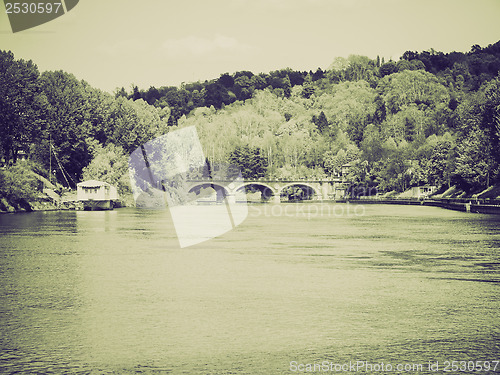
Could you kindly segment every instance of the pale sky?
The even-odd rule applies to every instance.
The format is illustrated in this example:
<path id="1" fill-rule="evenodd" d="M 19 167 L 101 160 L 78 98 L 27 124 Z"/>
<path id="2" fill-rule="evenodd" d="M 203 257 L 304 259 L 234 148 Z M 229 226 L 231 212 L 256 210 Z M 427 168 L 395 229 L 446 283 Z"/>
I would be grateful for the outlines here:
<path id="1" fill-rule="evenodd" d="M 16 58 L 31 59 L 38 65 L 40 71 L 61 69 L 89 82 L 93 86 L 111 92 L 123 85 L 129 92 L 132 83 L 145 90 L 152 85 L 157 87 L 216 78 L 222 73 L 249 70 L 257 74 L 288 67 L 301 70 L 327 69 L 336 57 L 346 57 L 351 54 L 398 59 L 407 50 L 469 51 L 473 43 L 483 46 L 500 41 L 500 0 L 209 0 L 80 0 L 79 4 L 67 14 L 43 25 L 13 34 L 10 28 L 4 5 L 0 5 L 0 49 L 12 51 Z"/>

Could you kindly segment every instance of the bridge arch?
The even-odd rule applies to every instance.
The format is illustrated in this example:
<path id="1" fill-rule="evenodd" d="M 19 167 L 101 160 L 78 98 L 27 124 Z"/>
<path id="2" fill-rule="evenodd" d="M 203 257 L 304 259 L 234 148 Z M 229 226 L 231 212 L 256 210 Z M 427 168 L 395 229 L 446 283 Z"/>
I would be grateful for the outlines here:
<path id="1" fill-rule="evenodd" d="M 201 182 L 193 184 L 189 187 L 188 193 L 196 192 L 196 189 L 201 190 L 201 189 L 210 188 L 218 188 L 217 190 L 213 189 L 217 192 L 217 198 L 219 198 L 219 192 L 223 191 L 222 192 L 223 196 L 229 196 L 230 194 L 229 190 L 224 186 L 220 184 L 216 183 L 208 182 Z"/>
<path id="2" fill-rule="evenodd" d="M 274 194 L 278 193 L 277 192 L 277 189 L 274 188 L 268 184 L 260 182 L 245 182 L 236 188 L 235 190 L 239 190 L 248 186 L 260 186 L 268 189 Z"/>
<path id="3" fill-rule="evenodd" d="M 264 199 L 268 199 L 272 197 L 277 195 L 277 189 L 273 187 L 266 183 L 255 181 L 254 182 L 250 181 L 251 182 L 245 182 L 239 186 L 235 188 L 235 192 L 245 188 L 249 186 L 252 186 L 261 187 L 257 189 L 261 192 L 261 198 Z M 269 195 L 265 194 L 267 191 Z"/>
<path id="4" fill-rule="evenodd" d="M 308 182 L 303 182 L 298 181 L 294 182 L 288 183 L 282 186 L 280 186 L 278 193 L 280 197 L 284 190 L 289 187 L 295 186 L 299 187 L 304 186 L 312 190 L 317 197 L 321 197 L 321 191 Z"/>

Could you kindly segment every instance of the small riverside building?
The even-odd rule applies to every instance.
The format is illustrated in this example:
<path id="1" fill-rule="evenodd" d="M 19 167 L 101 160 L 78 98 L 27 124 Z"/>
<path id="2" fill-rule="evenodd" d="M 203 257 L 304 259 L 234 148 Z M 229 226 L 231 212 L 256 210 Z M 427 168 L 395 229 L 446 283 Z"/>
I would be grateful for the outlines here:
<path id="1" fill-rule="evenodd" d="M 437 190 L 436 186 L 425 185 L 423 186 L 412 187 L 410 190 L 411 194 L 411 197 L 420 199 L 425 198 L 426 198 Z"/>
<path id="2" fill-rule="evenodd" d="M 352 168 L 360 162 L 360 160 L 354 160 L 350 162 L 342 165 L 341 168 L 340 173 L 341 171 L 342 180 L 344 183 L 347 179 L 347 176 Z"/>
<path id="3" fill-rule="evenodd" d="M 77 200 L 83 203 L 84 210 L 108 210 L 113 209 L 113 201 L 118 200 L 118 194 L 115 187 L 105 182 L 93 180 L 77 183 Z"/>

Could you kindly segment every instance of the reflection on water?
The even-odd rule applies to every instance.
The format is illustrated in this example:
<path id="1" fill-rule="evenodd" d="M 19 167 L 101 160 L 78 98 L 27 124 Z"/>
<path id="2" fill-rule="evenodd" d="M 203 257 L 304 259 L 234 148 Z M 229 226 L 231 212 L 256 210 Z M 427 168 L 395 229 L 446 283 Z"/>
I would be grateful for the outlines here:
<path id="1" fill-rule="evenodd" d="M 290 362 L 309 363 L 327 360 L 337 363 L 360 361 L 403 363 L 454 360 L 499 360 L 499 320 L 500 217 L 462 213 L 430 207 L 366 206 L 362 215 L 302 215 L 319 211 L 311 205 L 290 205 L 286 215 L 274 216 L 262 206 L 251 206 L 248 219 L 233 231 L 197 246 L 180 249 L 169 212 L 126 209 L 103 212 L 50 212 L 0 216 L 0 364 L 2 372 L 126 372 L 280 374 L 290 373 Z"/>

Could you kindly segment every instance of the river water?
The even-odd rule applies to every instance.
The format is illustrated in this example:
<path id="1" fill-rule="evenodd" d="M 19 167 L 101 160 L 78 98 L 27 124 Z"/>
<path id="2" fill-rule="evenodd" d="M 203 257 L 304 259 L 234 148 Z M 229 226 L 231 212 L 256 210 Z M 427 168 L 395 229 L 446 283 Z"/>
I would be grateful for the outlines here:
<path id="1" fill-rule="evenodd" d="M 251 206 L 246 220 L 232 231 L 201 244 L 180 249 L 169 212 L 128 209 L 103 212 L 66 211 L 0 215 L 0 373 L 93 373 L 284 374 L 304 372 L 313 369 L 324 374 L 327 367 L 306 367 L 329 363 L 328 371 L 336 369 L 333 364 L 366 363 L 357 373 L 372 372 L 368 365 L 424 364 L 420 373 L 431 373 L 428 363 L 437 364 L 440 373 L 445 371 L 446 361 L 491 362 L 489 373 L 500 373 L 500 365 L 494 370 L 494 361 L 500 360 L 499 308 L 500 304 L 500 216 L 470 214 L 423 206 L 282 204 Z M 377 373 L 396 373 L 380 368 Z"/>

